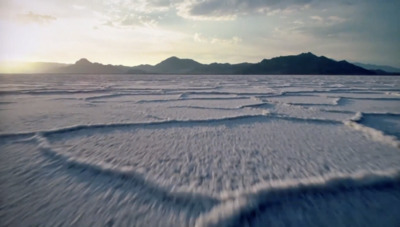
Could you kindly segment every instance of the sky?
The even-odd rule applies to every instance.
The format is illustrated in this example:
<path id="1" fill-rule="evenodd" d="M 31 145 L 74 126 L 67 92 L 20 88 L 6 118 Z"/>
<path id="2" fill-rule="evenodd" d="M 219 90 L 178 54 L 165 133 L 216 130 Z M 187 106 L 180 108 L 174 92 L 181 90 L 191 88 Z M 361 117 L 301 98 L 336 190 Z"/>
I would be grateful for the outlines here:
<path id="1" fill-rule="evenodd" d="M 131 66 L 141 64 L 155 64 L 171 56 L 194 59 L 202 63 L 223 62 L 235 63 L 244 62 L 258 62 L 265 58 L 311 52 L 338 60 L 386 65 L 400 67 L 400 30 L 399 19 L 400 1 L 395 0 L 225 0 L 45 0 L 0 0 L 0 61 L 31 61 L 72 63 L 83 57 L 95 62 L 107 64 L 121 64 Z"/>

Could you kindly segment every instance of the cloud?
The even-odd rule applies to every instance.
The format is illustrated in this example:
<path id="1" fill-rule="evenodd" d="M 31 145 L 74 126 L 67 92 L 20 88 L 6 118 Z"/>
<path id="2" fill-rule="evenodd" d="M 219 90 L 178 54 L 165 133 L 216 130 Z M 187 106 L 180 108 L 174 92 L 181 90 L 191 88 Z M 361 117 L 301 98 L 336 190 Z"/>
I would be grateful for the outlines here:
<path id="1" fill-rule="evenodd" d="M 311 19 L 316 21 L 319 22 L 323 22 L 323 18 L 319 16 L 314 15 L 314 16 L 309 17 L 311 18 Z"/>
<path id="2" fill-rule="evenodd" d="M 313 0 L 287 0 L 283 1 L 277 0 L 187 0 L 179 6 L 179 15 L 180 15 L 186 18 L 202 20 L 232 20 L 241 15 L 258 14 L 264 14 L 273 12 L 276 13 L 281 10 L 285 10 L 285 12 L 289 12 L 308 8 L 309 4 L 313 2 Z"/>
<path id="3" fill-rule="evenodd" d="M 326 26 L 339 24 L 345 22 L 346 20 L 345 18 L 337 16 L 324 16 L 326 17 L 321 16 L 313 15 L 315 16 L 310 16 L 310 19 L 318 24 L 321 24 Z"/>
<path id="4" fill-rule="evenodd" d="M 348 38 L 342 42 L 348 42 L 350 38 L 356 40 L 362 40 L 367 41 L 373 45 L 379 42 L 382 42 L 387 44 L 391 43 L 392 46 L 399 46 L 400 28 L 398 25 L 398 9 L 400 6 L 400 2 L 393 3 L 385 2 L 379 2 L 375 0 L 369 0 L 365 1 L 346 1 L 347 5 L 336 8 L 337 9 L 332 8 L 328 11 L 320 12 L 314 11 L 317 13 L 312 16 L 309 16 L 308 22 L 302 25 L 297 26 L 296 30 L 300 31 L 311 36 L 323 38 L 339 37 L 339 36 Z"/>
<path id="5" fill-rule="evenodd" d="M 53 16 L 49 15 L 39 14 L 34 13 L 31 11 L 29 12 L 24 14 L 20 14 L 19 16 L 19 20 L 25 23 L 29 23 L 46 24 L 55 21 L 57 18 Z"/>
<path id="6" fill-rule="evenodd" d="M 146 1 L 146 4 L 150 7 L 157 9 L 158 7 L 158 9 L 163 8 L 168 8 L 172 5 L 177 2 L 179 2 L 180 1 L 164 0 L 148 0 L 150 1 Z"/>
<path id="7" fill-rule="evenodd" d="M 195 33 L 193 37 L 194 41 L 200 43 L 204 43 L 208 42 L 208 39 L 203 36 L 203 35 L 199 33 Z"/>
<path id="8" fill-rule="evenodd" d="M 141 14 L 129 13 L 127 14 L 117 18 L 115 18 L 114 23 L 117 23 L 117 25 L 124 26 L 134 26 L 138 25 L 148 27 L 156 27 L 158 23 L 153 17 L 145 14 Z"/>
<path id="9" fill-rule="evenodd" d="M 242 40 L 242 39 L 236 36 L 234 36 L 231 38 L 226 39 L 216 38 L 215 37 L 211 38 L 206 37 L 200 33 L 195 33 L 193 37 L 193 40 L 198 43 L 218 44 L 237 44 L 241 42 Z"/>
<path id="10" fill-rule="evenodd" d="M 326 10 L 330 8 L 339 6 L 344 7 L 350 7 L 368 4 L 377 5 L 381 4 L 381 2 L 377 0 L 338 0 L 334 1 L 324 0 L 182 0 L 177 0 L 170 4 L 177 7 L 178 11 L 178 15 L 185 18 L 196 20 L 233 20 L 241 16 L 264 14 L 269 15 L 288 14 L 300 11 L 313 9 Z"/>
<path id="11" fill-rule="evenodd" d="M 97 8 L 96 11 L 100 13 L 107 18 L 104 24 L 122 28 L 144 26 L 149 27 L 156 27 L 161 17 L 168 12 L 173 4 L 176 4 L 176 1 L 170 0 L 122 0 L 108 1 L 104 0 L 100 1 L 102 6 Z"/>

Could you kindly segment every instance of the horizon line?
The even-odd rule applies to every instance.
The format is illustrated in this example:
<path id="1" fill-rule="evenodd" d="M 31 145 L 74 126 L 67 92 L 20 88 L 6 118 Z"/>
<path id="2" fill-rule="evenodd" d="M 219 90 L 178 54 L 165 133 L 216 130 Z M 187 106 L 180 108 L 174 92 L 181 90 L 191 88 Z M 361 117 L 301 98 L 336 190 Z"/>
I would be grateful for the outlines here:
<path id="1" fill-rule="evenodd" d="M 36 64 L 34 63 L 40 64 L 44 64 L 48 63 L 51 64 L 55 64 L 74 65 L 79 61 L 85 59 L 91 63 L 95 64 L 108 65 L 117 66 L 134 67 L 144 65 L 149 65 L 154 66 L 168 59 L 172 58 L 176 58 L 182 60 L 192 60 L 201 64 L 208 65 L 216 63 L 217 64 L 239 64 L 248 63 L 253 64 L 258 63 L 264 60 L 270 60 L 276 58 L 282 57 L 297 56 L 304 54 L 311 54 L 318 57 L 323 57 L 337 61 L 346 61 L 353 64 L 358 64 L 373 65 L 383 67 L 389 67 L 397 69 L 400 69 L 400 66 L 396 66 L 385 64 L 368 63 L 364 62 L 356 61 L 352 61 L 345 59 L 339 59 L 331 58 L 327 56 L 323 55 L 317 55 L 310 51 L 305 51 L 307 52 L 302 52 L 298 54 L 281 55 L 268 58 L 261 58 L 261 60 L 253 62 L 247 61 L 239 62 L 235 63 L 227 62 L 216 62 L 216 61 L 209 63 L 203 63 L 198 61 L 193 58 L 183 57 L 179 57 L 176 55 L 171 55 L 171 56 L 152 64 L 148 63 L 132 65 L 126 65 L 117 63 L 107 63 L 95 61 L 91 61 L 85 57 L 81 57 L 77 60 L 73 62 L 63 62 L 41 61 L 30 61 L 8 60 L 0 60 L 0 68 L 2 63 L 3 64 Z"/>

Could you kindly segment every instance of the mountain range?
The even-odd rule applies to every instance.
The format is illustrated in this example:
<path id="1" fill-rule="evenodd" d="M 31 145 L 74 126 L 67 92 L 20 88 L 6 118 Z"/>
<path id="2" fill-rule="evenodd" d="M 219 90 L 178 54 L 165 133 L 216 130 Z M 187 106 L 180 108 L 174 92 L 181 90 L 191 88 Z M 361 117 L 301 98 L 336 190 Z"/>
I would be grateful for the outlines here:
<path id="1" fill-rule="evenodd" d="M 72 64 L 46 63 L 32 63 L 32 67 L 27 67 L 27 71 L 18 73 L 43 73 L 66 74 L 254 74 L 293 75 L 297 74 L 306 75 L 394 75 L 399 73 L 393 70 L 389 71 L 382 70 L 379 66 L 373 65 L 361 65 L 361 63 L 352 64 L 346 61 L 338 61 L 322 56 L 317 56 L 309 52 L 297 55 L 276 57 L 271 59 L 265 59 L 257 63 L 224 64 L 220 63 L 202 64 L 191 59 L 182 59 L 175 57 L 171 57 L 155 65 L 140 65 L 131 67 L 120 65 L 106 65 L 98 63 L 93 63 L 88 60 L 83 58 Z M 8 73 L 3 68 L 2 73 Z"/>
<path id="2" fill-rule="evenodd" d="M 353 64 L 369 70 L 373 70 L 378 71 L 380 70 L 385 71 L 391 73 L 396 73 L 400 72 L 400 68 L 396 68 L 391 66 L 382 65 L 366 64 L 355 62 L 351 64 Z"/>

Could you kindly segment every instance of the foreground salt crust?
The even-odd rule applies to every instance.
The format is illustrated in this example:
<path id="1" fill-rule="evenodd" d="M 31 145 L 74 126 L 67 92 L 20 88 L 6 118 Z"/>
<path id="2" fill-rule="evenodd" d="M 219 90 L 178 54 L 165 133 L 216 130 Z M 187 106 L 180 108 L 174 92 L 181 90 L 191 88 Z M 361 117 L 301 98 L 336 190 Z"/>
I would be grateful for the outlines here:
<path id="1" fill-rule="evenodd" d="M 367 127 L 359 123 L 360 122 L 361 122 L 363 118 L 363 114 L 361 112 L 357 112 L 357 113 L 354 117 L 349 120 L 344 122 L 345 124 L 354 129 L 362 132 L 366 134 L 369 138 L 378 142 L 386 143 L 391 145 L 397 148 L 400 148 L 400 143 L 399 139 L 394 136 L 387 135 L 383 132 L 373 128 Z"/>
<path id="2" fill-rule="evenodd" d="M 398 209 L 400 205 L 399 140 L 396 130 L 400 114 L 399 95 L 400 80 L 394 77 L 236 76 L 194 76 L 68 75 L 61 77 L 46 75 L 31 77 L 21 75 L 12 77 L 0 76 L 4 85 L 0 89 L 0 191 L 4 192 L 0 209 L 1 226 L 72 226 L 266 226 L 304 225 L 331 226 L 400 225 Z"/>

